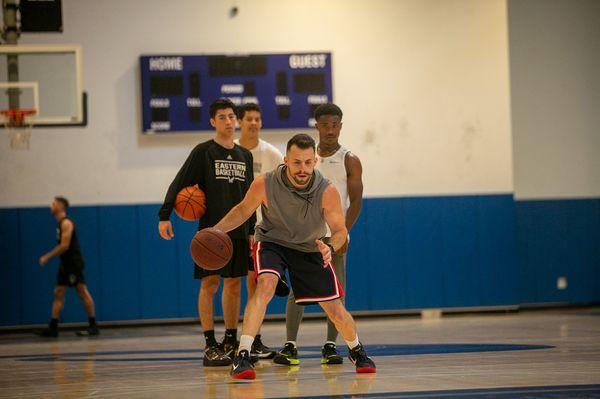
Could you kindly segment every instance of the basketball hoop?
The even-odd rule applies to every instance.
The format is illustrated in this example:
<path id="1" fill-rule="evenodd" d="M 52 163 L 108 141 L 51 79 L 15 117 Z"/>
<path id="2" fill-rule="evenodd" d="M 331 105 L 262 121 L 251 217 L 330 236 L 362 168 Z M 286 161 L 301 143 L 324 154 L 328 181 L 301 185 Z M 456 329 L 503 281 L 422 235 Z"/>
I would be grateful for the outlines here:
<path id="1" fill-rule="evenodd" d="M 10 139 L 10 145 L 12 149 L 29 149 L 29 144 L 33 121 L 33 117 L 36 113 L 36 109 L 8 109 L 4 110 L 0 110 L 0 114 L 4 115 L 4 124 Z"/>

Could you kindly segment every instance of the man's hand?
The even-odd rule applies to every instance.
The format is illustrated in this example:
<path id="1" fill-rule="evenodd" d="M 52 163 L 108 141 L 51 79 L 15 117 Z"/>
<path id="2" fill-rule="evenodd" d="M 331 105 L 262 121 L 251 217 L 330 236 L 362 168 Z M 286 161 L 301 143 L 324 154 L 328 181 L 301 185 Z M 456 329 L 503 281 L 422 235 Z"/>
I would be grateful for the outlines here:
<path id="1" fill-rule="evenodd" d="M 166 240 L 169 240 L 174 237 L 173 229 L 172 225 L 170 221 L 159 221 L 158 227 L 159 233 L 162 238 Z"/>
<path id="2" fill-rule="evenodd" d="M 316 244 L 317 244 L 318 248 L 322 255 L 324 264 L 324 267 L 327 267 L 332 260 L 332 254 L 330 246 L 324 243 L 320 240 L 315 240 Z"/>
<path id="3" fill-rule="evenodd" d="M 44 266 L 49 260 L 49 257 L 46 256 L 48 255 L 44 255 L 39 258 L 39 264 L 40 266 Z"/>

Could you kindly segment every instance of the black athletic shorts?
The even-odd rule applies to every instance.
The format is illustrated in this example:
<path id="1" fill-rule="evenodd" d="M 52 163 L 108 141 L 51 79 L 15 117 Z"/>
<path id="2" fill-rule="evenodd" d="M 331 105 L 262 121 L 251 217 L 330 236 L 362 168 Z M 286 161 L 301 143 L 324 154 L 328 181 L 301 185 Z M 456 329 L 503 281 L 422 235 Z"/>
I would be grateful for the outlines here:
<path id="1" fill-rule="evenodd" d="M 74 287 L 80 283 L 85 284 L 85 280 L 83 272 L 83 266 L 66 267 L 62 264 L 59 265 L 57 276 L 57 285 L 61 286 L 65 286 Z"/>
<path id="2" fill-rule="evenodd" d="M 237 277 L 242 277 L 248 275 L 248 264 L 250 256 L 250 245 L 248 240 L 238 239 L 232 239 L 233 247 L 233 253 L 230 262 L 222 268 L 214 271 L 209 271 L 202 268 L 195 264 L 194 265 L 194 279 L 200 279 L 205 276 L 214 275 L 219 275 L 226 278 Z"/>
<path id="3" fill-rule="evenodd" d="M 321 252 L 306 253 L 269 242 L 258 242 L 256 248 L 254 256 L 255 258 L 256 274 L 272 273 L 278 276 L 281 282 L 285 282 L 285 269 L 289 272 L 291 286 L 295 297 L 295 302 L 299 305 L 309 305 L 337 299 L 344 297 L 344 292 L 331 263 L 324 267 Z"/>

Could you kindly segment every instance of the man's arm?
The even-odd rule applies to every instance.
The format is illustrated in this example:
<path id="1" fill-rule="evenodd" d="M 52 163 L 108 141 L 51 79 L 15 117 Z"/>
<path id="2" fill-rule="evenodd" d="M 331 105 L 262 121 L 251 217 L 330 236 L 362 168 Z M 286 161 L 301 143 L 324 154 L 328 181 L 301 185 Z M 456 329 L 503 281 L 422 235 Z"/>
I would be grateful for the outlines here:
<path id="1" fill-rule="evenodd" d="M 73 223 L 69 220 L 63 220 L 61 224 L 61 233 L 60 242 L 54 249 L 42 256 L 39 260 L 39 264 L 42 266 L 46 264 L 50 260 L 55 257 L 60 255 L 68 250 L 71 241 L 73 230 Z"/>
<path id="2" fill-rule="evenodd" d="M 323 193 L 322 202 L 322 206 L 324 213 L 325 219 L 331 231 L 331 236 L 329 243 L 335 253 L 345 244 L 348 232 L 345 226 L 345 220 L 340 196 L 333 184 L 330 184 Z M 329 263 L 332 255 L 329 250 L 328 246 L 317 240 L 317 244 L 321 253 L 322 253 L 325 263 Z"/>
<path id="3" fill-rule="evenodd" d="M 160 236 L 165 240 L 169 240 L 174 237 L 173 228 L 170 221 L 170 217 L 177 195 L 182 188 L 197 184 L 201 176 L 201 158 L 196 147 L 190 154 L 185 162 L 170 185 L 166 194 L 164 202 L 159 212 L 159 221 L 158 228 Z"/>
<path id="4" fill-rule="evenodd" d="M 345 224 L 348 231 L 350 231 L 358 218 L 361 210 L 362 204 L 363 185 L 362 178 L 362 166 L 359 158 L 355 155 L 349 152 L 348 152 L 345 158 L 345 165 L 347 173 L 347 190 L 350 203 L 346 213 Z"/>
<path id="5" fill-rule="evenodd" d="M 214 227 L 224 232 L 228 232 L 235 229 L 251 217 L 259 206 L 264 202 L 266 203 L 265 181 L 263 176 L 259 176 L 254 180 L 244 198 L 241 202 L 232 208 Z"/>

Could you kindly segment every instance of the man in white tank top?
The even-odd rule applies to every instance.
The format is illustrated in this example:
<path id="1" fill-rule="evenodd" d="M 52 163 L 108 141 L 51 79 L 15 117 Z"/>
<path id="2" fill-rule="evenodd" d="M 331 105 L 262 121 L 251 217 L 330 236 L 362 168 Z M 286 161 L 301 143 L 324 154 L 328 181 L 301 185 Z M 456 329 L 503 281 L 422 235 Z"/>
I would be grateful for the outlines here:
<path id="1" fill-rule="evenodd" d="M 340 195 L 345 216 L 346 227 L 349 232 L 359 216 L 362 204 L 363 185 L 362 180 L 362 166 L 359 158 L 339 143 L 339 137 L 342 126 L 342 111 L 337 105 L 329 103 L 319 106 L 315 111 L 316 127 L 319 133 L 319 143 L 317 149 L 317 162 L 316 167 L 324 176 L 333 183 Z M 287 341 L 282 351 L 275 355 L 274 361 L 279 364 L 297 364 L 297 357 L 296 340 L 303 313 L 303 307 L 296 304 L 293 292 L 289 295 L 286 307 L 286 319 Z M 327 325 L 327 338 L 322 350 L 321 364 L 340 364 L 344 361 L 337 351 L 335 344 L 338 334 L 334 324 L 328 318 Z M 346 276 L 345 265 L 349 239 L 349 235 L 345 244 L 333 255 L 332 262 L 337 276 L 345 291 Z M 331 235 L 328 227 L 327 238 Z"/>
<path id="2" fill-rule="evenodd" d="M 259 134 L 262 127 L 261 109 L 256 103 L 246 103 L 237 108 L 237 117 L 239 122 L 241 135 L 239 139 L 234 140 L 235 143 L 247 149 L 252 153 L 254 178 L 260 175 L 273 170 L 279 165 L 283 163 L 283 156 L 279 150 L 271 144 L 259 138 Z M 262 343 L 260 329 L 252 345 L 251 355 L 263 359 L 272 359 L 276 353 Z M 254 277 L 254 273 L 249 273 L 246 279 L 248 297 L 253 296 L 256 289 L 256 281 Z M 257 224 L 260 222 L 261 218 L 260 208 L 256 210 Z M 249 270 L 254 271 L 253 259 L 249 259 Z"/>

